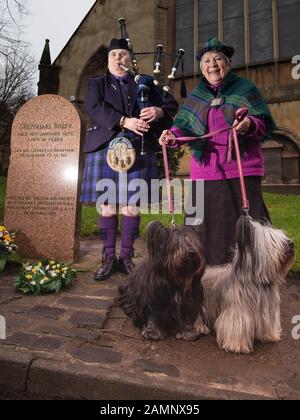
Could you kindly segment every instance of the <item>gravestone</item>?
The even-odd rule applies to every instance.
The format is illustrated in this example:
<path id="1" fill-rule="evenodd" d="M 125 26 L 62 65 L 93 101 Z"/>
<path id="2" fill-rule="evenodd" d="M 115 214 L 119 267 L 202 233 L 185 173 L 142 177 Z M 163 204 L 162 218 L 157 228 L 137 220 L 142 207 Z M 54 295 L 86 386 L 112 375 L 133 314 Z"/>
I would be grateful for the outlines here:
<path id="1" fill-rule="evenodd" d="M 79 193 L 80 188 L 79 173 L 80 150 L 82 129 L 80 117 L 75 107 L 64 98 L 56 95 L 43 95 L 35 98 L 26 103 L 17 114 L 13 123 L 11 141 L 11 157 L 8 175 L 4 220 L 5 226 L 16 234 L 16 242 L 22 257 L 32 259 L 46 258 L 75 261 L 79 251 L 79 238 L 80 216 Z"/>

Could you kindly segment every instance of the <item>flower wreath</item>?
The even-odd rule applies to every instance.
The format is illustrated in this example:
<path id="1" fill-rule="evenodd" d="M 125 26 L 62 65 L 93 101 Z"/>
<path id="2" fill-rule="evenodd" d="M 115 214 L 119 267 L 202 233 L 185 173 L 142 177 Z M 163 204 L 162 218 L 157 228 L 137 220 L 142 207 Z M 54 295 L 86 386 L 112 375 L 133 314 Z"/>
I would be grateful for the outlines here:
<path id="1" fill-rule="evenodd" d="M 37 295 L 53 292 L 59 293 L 60 290 L 64 287 L 72 285 L 73 281 L 76 277 L 76 270 L 72 269 L 64 264 L 57 261 L 43 260 L 34 265 L 29 263 L 24 263 L 20 274 L 16 280 L 15 285 L 18 290 L 25 294 L 30 293 Z"/>

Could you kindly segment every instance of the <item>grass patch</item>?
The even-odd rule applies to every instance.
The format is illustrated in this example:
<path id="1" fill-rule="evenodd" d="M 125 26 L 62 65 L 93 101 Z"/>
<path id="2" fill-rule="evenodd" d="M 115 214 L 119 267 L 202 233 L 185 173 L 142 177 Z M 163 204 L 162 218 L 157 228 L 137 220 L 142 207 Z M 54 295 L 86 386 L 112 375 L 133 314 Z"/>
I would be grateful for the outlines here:
<path id="1" fill-rule="evenodd" d="M 285 195 L 265 193 L 264 195 L 265 201 L 270 213 L 274 227 L 284 230 L 287 235 L 292 239 L 295 245 L 296 255 L 296 261 L 293 270 L 300 271 L 300 195 Z"/>
<path id="2" fill-rule="evenodd" d="M 283 195 L 266 193 L 264 195 L 265 201 L 270 213 L 274 226 L 284 230 L 289 237 L 294 241 L 296 252 L 296 261 L 293 270 L 296 271 L 300 271 L 300 196 L 294 195 Z M 81 235 L 85 237 L 95 234 L 98 234 L 98 214 L 94 206 L 83 206 L 82 211 Z M 148 224 L 153 220 L 159 219 L 165 226 L 170 226 L 170 222 L 171 220 L 169 215 L 142 215 L 141 230 L 141 236 L 145 238 Z M 0 224 L 3 220 L 4 205 L 6 186 L 6 177 L 0 176 Z M 179 224 L 183 224 L 183 216 L 177 216 L 175 221 Z"/>
<path id="3" fill-rule="evenodd" d="M 81 226 L 80 235 L 84 237 L 89 236 L 95 234 L 97 234 L 99 230 L 98 225 L 98 220 L 99 216 L 95 206 L 89 206 L 85 205 L 83 206 L 82 207 L 82 211 Z"/>
<path id="4" fill-rule="evenodd" d="M 99 216 L 95 206 L 88 206 L 84 205 L 82 208 L 81 234 L 82 237 L 86 237 L 91 235 L 98 234 L 99 230 L 98 226 L 98 222 Z M 151 221 L 159 219 L 164 226 L 170 226 L 171 220 L 170 215 L 153 215 L 147 214 L 149 215 L 143 214 L 141 220 L 141 224 L 140 229 L 141 237 L 145 239 L 148 225 Z M 177 215 L 176 218 L 176 223 L 183 224 L 183 219 L 184 219 L 183 215 Z M 119 219 L 119 221 L 119 227 L 121 224 Z"/>

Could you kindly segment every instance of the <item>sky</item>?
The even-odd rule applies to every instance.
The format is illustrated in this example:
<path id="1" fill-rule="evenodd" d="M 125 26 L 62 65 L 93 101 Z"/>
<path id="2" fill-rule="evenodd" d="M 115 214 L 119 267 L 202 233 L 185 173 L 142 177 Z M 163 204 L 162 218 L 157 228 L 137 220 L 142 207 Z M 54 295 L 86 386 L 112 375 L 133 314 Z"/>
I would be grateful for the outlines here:
<path id="1" fill-rule="evenodd" d="M 27 0 L 29 14 L 21 22 L 23 26 L 23 39 L 31 45 L 30 51 L 38 63 L 42 54 L 45 43 L 45 39 L 50 39 L 50 44 L 51 58 L 53 62 L 75 31 L 91 7 L 95 2 L 95 0 Z"/>

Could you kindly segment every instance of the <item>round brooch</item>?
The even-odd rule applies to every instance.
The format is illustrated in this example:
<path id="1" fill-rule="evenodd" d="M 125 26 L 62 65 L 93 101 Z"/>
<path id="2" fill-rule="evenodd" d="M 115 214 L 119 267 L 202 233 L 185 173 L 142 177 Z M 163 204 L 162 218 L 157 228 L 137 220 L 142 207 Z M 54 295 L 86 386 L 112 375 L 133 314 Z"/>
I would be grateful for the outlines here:
<path id="1" fill-rule="evenodd" d="M 218 107 L 224 104 L 225 102 L 225 98 L 221 97 L 220 98 L 216 98 L 211 101 L 211 107 L 214 108 Z"/>
<path id="2" fill-rule="evenodd" d="M 136 160 L 136 153 L 131 142 L 127 138 L 123 137 L 118 137 L 110 142 L 109 147 L 106 158 L 108 166 L 113 170 L 117 172 L 126 172 L 131 169 L 134 164 Z"/>

